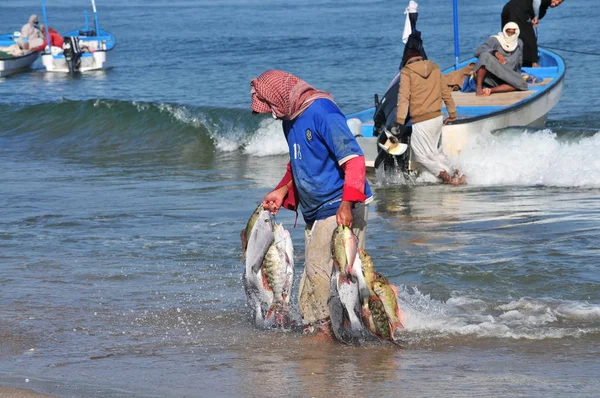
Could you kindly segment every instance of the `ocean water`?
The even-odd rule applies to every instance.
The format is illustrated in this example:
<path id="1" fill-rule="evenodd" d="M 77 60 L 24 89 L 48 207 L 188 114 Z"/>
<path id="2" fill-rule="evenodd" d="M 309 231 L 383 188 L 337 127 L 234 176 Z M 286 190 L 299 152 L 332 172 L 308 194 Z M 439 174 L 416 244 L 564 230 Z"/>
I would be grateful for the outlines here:
<path id="1" fill-rule="evenodd" d="M 298 3 L 271 0 L 97 1 L 101 27 L 117 35 L 117 48 L 109 54 L 113 67 L 108 71 L 73 77 L 45 73 L 37 63 L 31 72 L 0 79 L 0 375 L 0 383 L 65 397 L 340 396 L 582 396 L 597 396 L 600 385 L 600 115 L 600 78 L 597 72 L 600 11 L 591 0 L 572 0 L 549 12 L 539 28 L 539 43 L 562 54 L 568 66 L 563 95 L 544 129 L 512 128 L 497 132 L 482 131 L 454 161 L 469 177 L 469 186 L 445 187 L 422 180 L 412 185 L 378 173 L 369 173 L 376 200 L 371 207 L 366 244 L 378 270 L 396 284 L 406 317 L 405 350 L 374 341 L 357 348 L 315 341 L 296 332 L 262 331 L 252 327 L 241 281 L 242 268 L 239 234 L 258 202 L 280 179 L 288 159 L 280 123 L 268 117 L 254 117 L 249 112 L 249 80 L 269 68 L 284 69 L 331 93 L 347 114 L 372 106 L 374 93 L 383 94 L 401 59 L 405 2 L 313 0 Z M 454 63 L 451 1 L 421 1 L 419 23 L 428 56 L 443 68 Z M 460 2 L 461 59 L 488 36 L 499 32 L 501 1 Z M 49 25 L 62 32 L 82 25 L 86 1 L 48 0 Z M 40 2 L 4 0 L 0 4 L 0 30 L 17 31 L 32 12 L 41 15 Z M 277 217 L 291 232 L 295 247 L 296 274 L 300 276 L 304 261 L 303 220 L 284 210 Z"/>

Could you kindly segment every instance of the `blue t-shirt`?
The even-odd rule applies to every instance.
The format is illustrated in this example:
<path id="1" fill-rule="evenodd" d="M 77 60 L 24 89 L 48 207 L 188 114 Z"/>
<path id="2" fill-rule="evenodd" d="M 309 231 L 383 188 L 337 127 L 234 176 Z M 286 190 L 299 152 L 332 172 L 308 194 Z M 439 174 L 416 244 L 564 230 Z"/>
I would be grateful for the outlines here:
<path id="1" fill-rule="evenodd" d="M 317 99 L 299 117 L 291 121 L 283 121 L 283 128 L 288 144 L 292 171 L 294 178 L 294 183 L 298 191 L 300 205 L 305 222 L 310 222 L 326 218 L 335 215 L 341 203 L 344 181 L 344 172 L 340 165 L 350 159 L 357 156 L 364 156 L 347 124 L 345 116 L 333 102 L 327 99 Z M 365 194 L 369 201 L 372 196 L 369 184 L 365 181 Z"/>

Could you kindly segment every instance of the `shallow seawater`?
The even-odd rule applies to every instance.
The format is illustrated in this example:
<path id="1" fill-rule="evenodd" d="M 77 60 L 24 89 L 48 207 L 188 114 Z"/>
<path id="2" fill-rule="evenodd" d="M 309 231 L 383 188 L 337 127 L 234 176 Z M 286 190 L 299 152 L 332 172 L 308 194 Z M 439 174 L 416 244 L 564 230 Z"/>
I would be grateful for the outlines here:
<path id="1" fill-rule="evenodd" d="M 544 129 L 515 127 L 496 132 L 482 131 L 453 162 L 469 177 L 469 186 L 443 187 L 424 176 L 411 183 L 379 172 L 368 173 L 376 199 L 370 207 L 367 247 L 378 270 L 398 286 L 406 327 L 401 336 L 405 350 L 374 340 L 355 348 L 310 339 L 299 331 L 256 330 L 251 323 L 242 284 L 240 231 L 261 198 L 280 181 L 288 159 L 280 123 L 268 117 L 251 117 L 249 110 L 249 80 L 269 68 L 284 68 L 332 94 L 347 114 L 371 106 L 374 92 L 381 95 L 396 72 L 402 49 L 400 42 L 404 5 L 377 1 L 356 2 L 196 1 L 123 3 L 110 0 L 97 3 L 101 26 L 118 36 L 112 70 L 74 78 L 44 73 L 37 64 L 33 71 L 0 80 L 0 384 L 22 387 L 63 397 L 302 396 L 595 396 L 600 386 L 597 375 L 600 364 L 600 163 L 597 159 L 600 132 L 598 78 L 593 68 L 597 56 L 561 51 L 568 68 L 563 95 Z M 539 27 L 540 41 L 549 47 L 589 52 L 600 15 L 590 4 L 566 2 L 548 14 Z M 444 68 L 453 62 L 451 4 L 420 4 L 419 23 L 429 57 Z M 461 45 L 463 53 L 499 30 L 500 3 L 487 1 L 461 6 Z M 63 32 L 84 21 L 81 2 L 63 0 L 47 4 L 50 25 Z M 0 20 L 7 31 L 18 30 L 32 12 L 42 14 L 37 1 L 1 3 Z M 295 247 L 296 290 L 304 264 L 303 219 L 283 210 L 276 218 L 290 230 Z M 571 15 L 578 15 L 578 26 L 554 35 Z"/>

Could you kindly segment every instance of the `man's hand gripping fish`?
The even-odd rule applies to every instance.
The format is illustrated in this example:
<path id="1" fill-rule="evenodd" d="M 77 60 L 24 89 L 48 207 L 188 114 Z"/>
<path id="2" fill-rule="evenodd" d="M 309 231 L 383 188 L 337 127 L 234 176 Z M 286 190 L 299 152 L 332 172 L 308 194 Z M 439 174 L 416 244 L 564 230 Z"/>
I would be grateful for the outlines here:
<path id="1" fill-rule="evenodd" d="M 242 246 L 245 257 L 245 269 L 243 279 L 248 304 L 252 310 L 255 326 L 264 328 L 273 327 L 289 327 L 291 323 L 290 308 L 290 300 L 293 284 L 294 271 L 293 246 L 289 232 L 281 224 L 277 224 L 269 212 L 259 205 L 250 218 L 245 229 L 241 232 Z"/>
<path id="2" fill-rule="evenodd" d="M 333 263 L 330 288 L 330 295 L 328 301 L 332 329 L 336 337 L 340 342 L 348 344 L 361 337 L 364 328 L 361 319 L 361 304 L 363 300 L 368 299 L 369 289 L 364 278 L 361 261 L 357 255 L 358 247 L 358 240 L 350 228 L 340 225 L 334 232 L 332 238 L 332 251 Z"/>

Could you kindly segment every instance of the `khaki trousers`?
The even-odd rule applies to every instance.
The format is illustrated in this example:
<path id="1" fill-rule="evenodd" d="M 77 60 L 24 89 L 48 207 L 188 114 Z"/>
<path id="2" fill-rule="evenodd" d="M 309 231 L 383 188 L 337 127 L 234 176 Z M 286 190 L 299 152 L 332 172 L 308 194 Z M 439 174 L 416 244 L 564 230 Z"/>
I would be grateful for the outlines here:
<path id="1" fill-rule="evenodd" d="M 307 225 L 305 229 L 305 266 L 299 288 L 299 310 L 305 324 L 310 324 L 329 317 L 328 300 L 330 288 L 330 281 L 333 263 L 331 252 L 331 242 L 333 233 L 337 227 L 336 216 L 334 215 L 326 219 L 316 221 L 311 225 Z M 368 213 L 368 205 L 358 203 L 354 205 L 352 230 L 358 238 L 360 248 L 364 248 L 366 233 Z"/>

